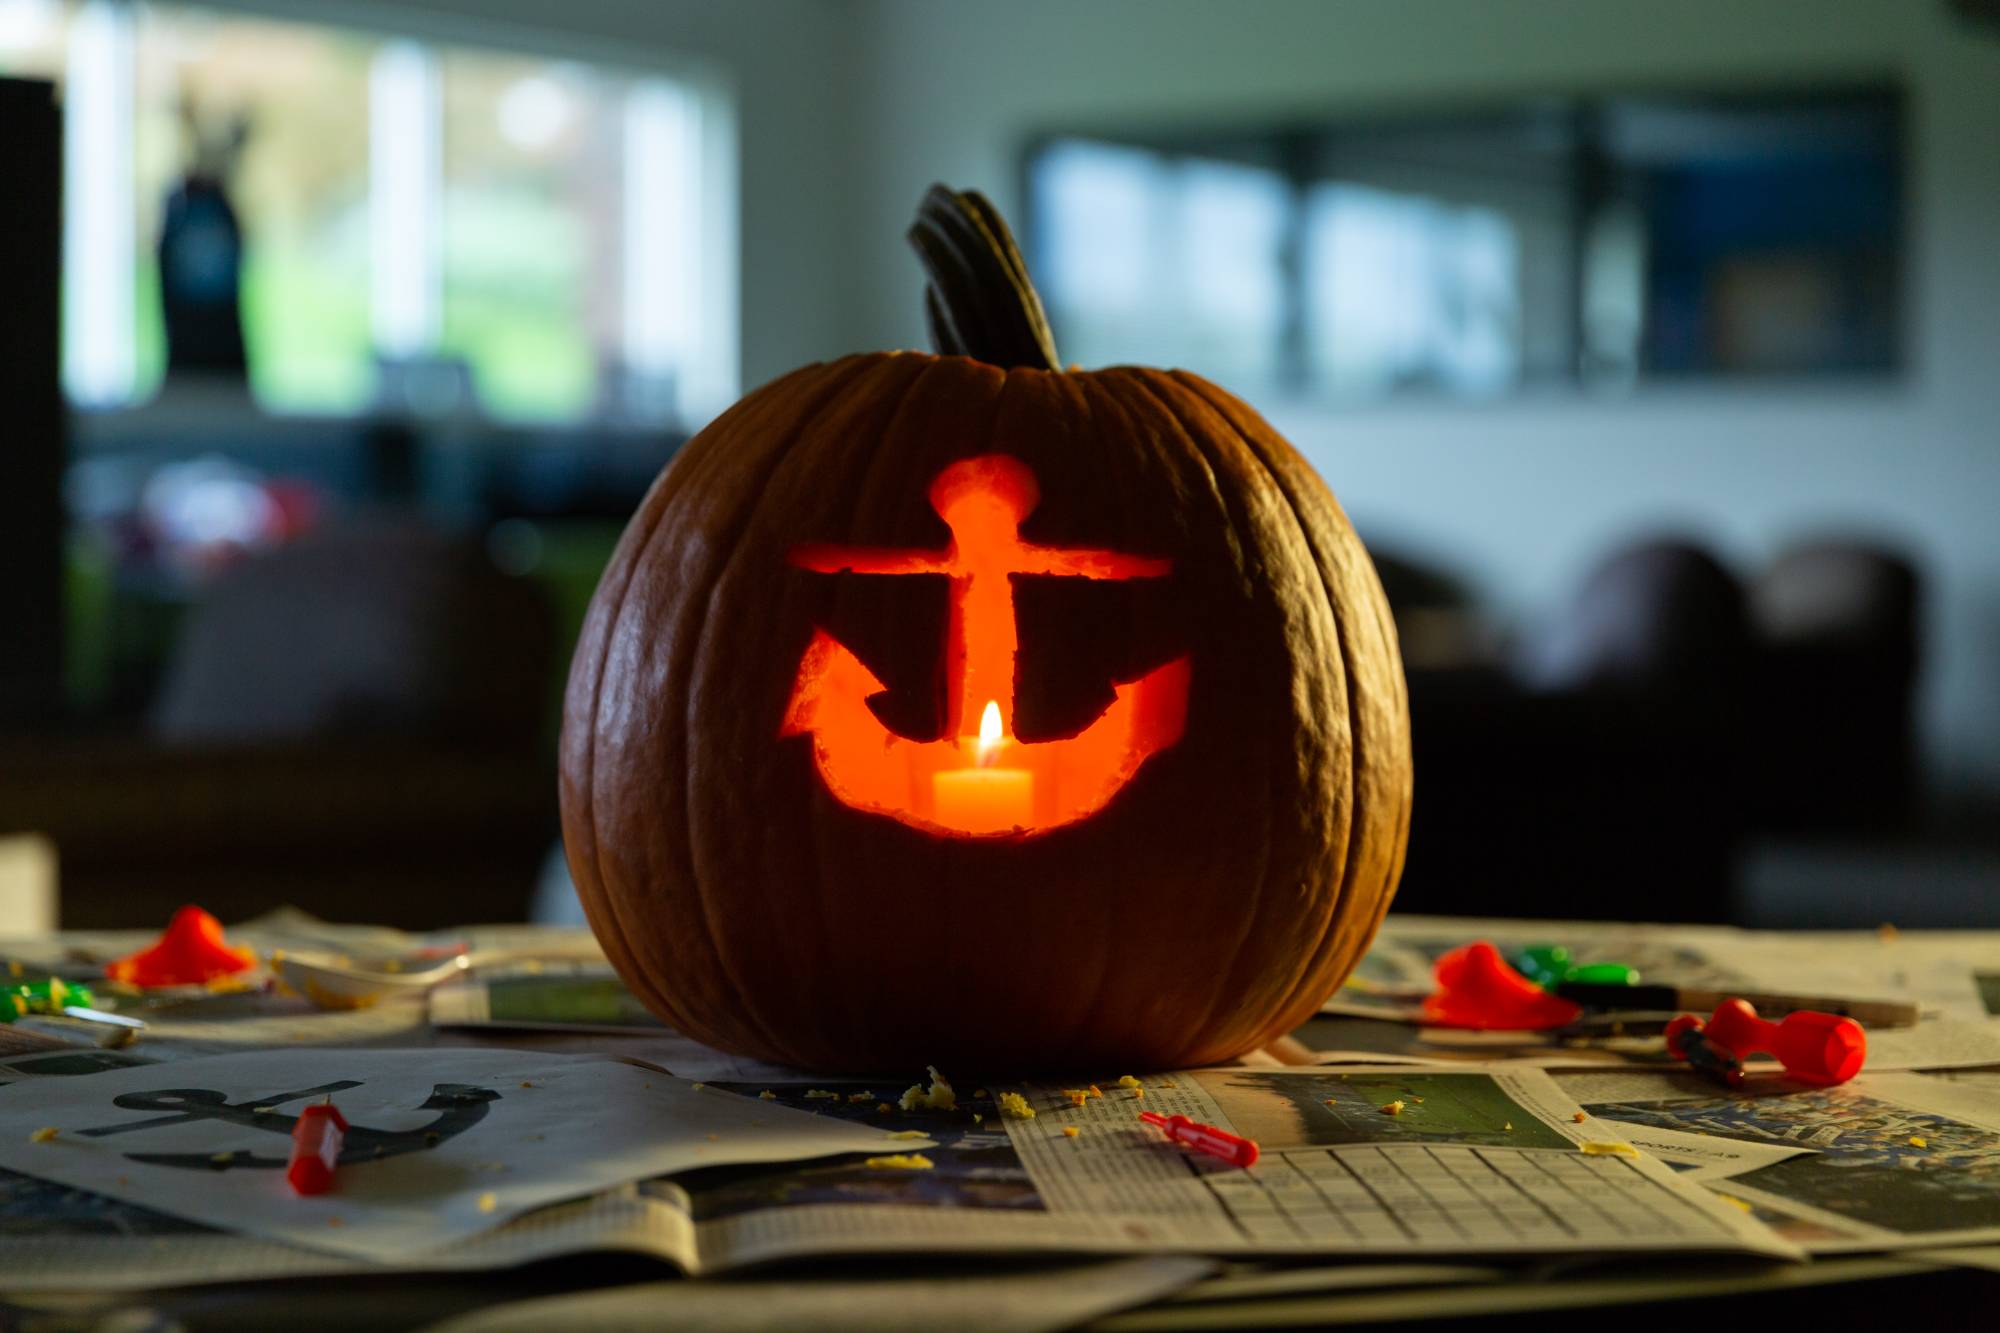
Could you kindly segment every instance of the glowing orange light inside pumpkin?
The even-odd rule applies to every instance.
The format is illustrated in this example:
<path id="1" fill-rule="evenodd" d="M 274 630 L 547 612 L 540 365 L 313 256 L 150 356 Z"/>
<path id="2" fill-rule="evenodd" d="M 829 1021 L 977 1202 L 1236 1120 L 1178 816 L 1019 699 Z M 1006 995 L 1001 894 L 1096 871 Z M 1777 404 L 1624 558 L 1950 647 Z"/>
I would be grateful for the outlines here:
<path id="1" fill-rule="evenodd" d="M 1189 663 L 1184 657 L 1115 687 L 1115 699 L 1095 721 L 1073 737 L 1038 743 L 1009 742 L 1017 635 L 1010 576 L 1034 574 L 1101 579 L 1156 578 L 1169 572 L 1168 562 L 1113 551 L 1041 546 L 1021 541 L 1017 527 L 1040 499 L 1033 473 L 1011 456 L 989 455 L 953 463 L 934 479 L 928 498 L 953 535 L 944 552 L 806 545 L 793 549 L 790 562 L 808 570 L 865 574 L 945 574 L 950 580 L 950 622 L 945 647 L 947 676 L 955 685 L 947 700 L 947 737 L 933 742 L 912 741 L 885 728 L 866 701 L 884 686 L 853 653 L 821 629 L 808 645 L 780 735 L 811 734 L 816 767 L 830 791 L 843 803 L 929 830 L 976 836 L 1041 831 L 1099 811 L 1149 757 L 1180 739 L 1185 715 Z M 977 737 L 957 738 L 984 698 Z M 1004 749 L 1007 765 L 990 767 Z"/>
<path id="2" fill-rule="evenodd" d="M 964 747 L 975 759 L 975 767 L 935 772 L 932 776 L 932 821 L 955 831 L 976 834 L 1005 833 L 1034 823 L 1035 785 L 1034 772 L 1021 768 L 993 766 L 1004 739 L 998 701 L 990 700 L 981 716 L 979 734 Z"/>

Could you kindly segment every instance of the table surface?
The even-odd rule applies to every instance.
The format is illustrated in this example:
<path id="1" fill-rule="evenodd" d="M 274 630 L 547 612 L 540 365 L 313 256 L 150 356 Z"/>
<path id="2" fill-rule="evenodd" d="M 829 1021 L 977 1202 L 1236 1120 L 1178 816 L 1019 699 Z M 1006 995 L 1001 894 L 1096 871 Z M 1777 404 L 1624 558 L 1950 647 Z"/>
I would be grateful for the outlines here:
<path id="1" fill-rule="evenodd" d="M 219 1283 L 137 1293 L 9 1294 L 5 1273 L 5 1225 L 0 1216 L 0 1328 L 99 1328 L 109 1316 L 134 1326 L 229 1330 L 302 1322 L 311 1327 L 414 1328 L 473 1313 L 534 1315 L 520 1327 L 574 1322 L 596 1313 L 606 1323 L 676 1319 L 679 1327 L 750 1327 L 805 1292 L 854 1293 L 858 1282 L 924 1293 L 918 1302 L 890 1299 L 868 1327 L 950 1326 L 978 1309 L 1000 1284 L 1045 1285 L 1099 1260 L 970 1258 L 821 1261 L 716 1278 L 685 1280 L 660 1261 L 635 1255 L 589 1254 L 550 1260 L 507 1271 Z M 1172 1299 L 1093 1318 L 1087 1326 L 1109 1330 L 1327 1326 L 1412 1319 L 1436 1327 L 1546 1328 L 1551 1310 L 1613 1311 L 1668 1301 L 1678 1318 L 1823 1320 L 1836 1327 L 1919 1312 L 1930 1327 L 1973 1327 L 2000 1305 L 2000 1245 L 1958 1264 L 1893 1255 L 1842 1256 L 1801 1264 L 1686 1259 L 1606 1260 L 1480 1264 L 1485 1271 L 1412 1284 L 1363 1263 L 1231 1264 L 1217 1299 Z M 253 997 L 234 1018 L 215 1020 L 267 1040 L 425 1044 L 444 1039 L 423 1020 L 422 1006 L 387 1006 L 354 1014 L 301 1016 L 294 1001 L 275 1022 Z M 651 1037 L 452 1032 L 448 1041 L 575 1053 L 633 1053 L 670 1069 L 702 1048 L 671 1034 Z M 34 957 L 101 958 L 149 938 L 147 932 L 72 934 L 0 946 L 0 954 Z M 480 948 L 547 948 L 584 957 L 595 951 L 585 935 L 501 926 L 464 932 Z M 518 1306 L 522 1302 L 581 1298 L 627 1302 L 608 1319 L 588 1306 Z M 843 1328 L 830 1297 L 821 1326 Z M 301 1024 L 324 1035 L 301 1037 Z"/>

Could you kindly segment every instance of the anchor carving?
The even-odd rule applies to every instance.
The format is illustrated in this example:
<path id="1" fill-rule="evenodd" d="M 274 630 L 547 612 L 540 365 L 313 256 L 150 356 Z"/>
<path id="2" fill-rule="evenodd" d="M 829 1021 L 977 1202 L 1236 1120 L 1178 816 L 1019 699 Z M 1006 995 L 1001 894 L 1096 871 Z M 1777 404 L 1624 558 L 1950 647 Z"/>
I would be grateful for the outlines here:
<path id="1" fill-rule="evenodd" d="M 358 1080 L 343 1080 L 231 1104 L 222 1091 L 195 1088 L 124 1093 L 112 1099 L 114 1107 L 172 1112 L 155 1118 L 81 1130 L 83 1136 L 100 1137 L 213 1119 L 290 1138 L 299 1117 L 278 1112 L 275 1108 L 361 1086 Z M 393 1131 L 350 1125 L 338 1161 L 342 1165 L 385 1158 L 433 1148 L 483 1121 L 499 1092 L 467 1084 L 439 1083 L 419 1109 L 439 1112 L 428 1125 Z M 127 1160 L 186 1169 L 226 1170 L 238 1167 L 282 1170 L 290 1159 L 288 1150 L 274 1156 L 239 1150 L 221 1153 L 125 1153 Z"/>
<path id="2" fill-rule="evenodd" d="M 1112 580 L 1164 577 L 1171 562 L 1112 550 L 1045 546 L 1022 541 L 1017 528 L 1039 501 L 1038 484 L 1027 466 L 1006 455 L 988 455 L 956 462 L 939 473 L 929 489 L 929 500 L 952 534 L 944 551 L 804 544 L 788 553 L 791 564 L 818 573 L 945 575 L 950 589 L 945 665 L 950 680 L 945 738 L 923 743 L 898 734 L 881 721 L 867 702 L 885 687 L 855 654 L 825 629 L 816 629 L 805 651 L 779 734 L 811 736 L 816 770 L 832 794 L 846 805 L 883 814 L 915 827 L 970 837 L 1032 833 L 1087 817 L 1105 806 L 1151 756 L 1177 743 L 1183 731 L 1190 664 L 1184 656 L 1115 686 L 1112 701 L 1082 731 L 1064 739 L 1024 743 L 1013 738 L 1014 669 L 1018 638 L 1010 575 L 1029 574 Z M 935 797 L 939 775 L 995 765 L 1027 773 L 1032 802 L 1022 817 L 1000 827 Z"/>

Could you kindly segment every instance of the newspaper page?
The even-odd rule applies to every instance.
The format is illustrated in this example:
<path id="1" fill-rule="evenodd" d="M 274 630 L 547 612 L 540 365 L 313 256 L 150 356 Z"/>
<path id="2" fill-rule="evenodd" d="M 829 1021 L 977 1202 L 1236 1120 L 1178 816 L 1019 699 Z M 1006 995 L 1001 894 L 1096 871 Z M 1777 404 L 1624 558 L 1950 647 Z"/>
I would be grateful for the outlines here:
<path id="1" fill-rule="evenodd" d="M 893 1177 L 839 1163 L 810 1164 L 787 1172 L 716 1170 L 679 1177 L 706 1269 L 808 1254 L 864 1250 L 1153 1249 L 1229 1254 L 1395 1256 L 1707 1251 L 1796 1257 L 1799 1252 L 1744 1214 L 1694 1187 L 1579 1112 L 1543 1073 L 1259 1067 L 1202 1071 L 1073 1089 L 1040 1083 L 1019 1089 L 1035 1117 L 999 1116 L 990 1100 L 971 1099 L 972 1114 L 921 1112 L 904 1117 L 941 1145 L 925 1154 L 932 1167 Z M 1180 1149 L 1136 1118 L 1141 1109 L 1181 1114 L 1258 1140 L 1264 1156 L 1247 1171 Z M 868 1115 L 865 1100 L 828 1113 Z M 779 1086 L 781 1102 L 799 1092 Z"/>
<path id="2" fill-rule="evenodd" d="M 1686 1172 L 1684 1177 L 1736 1201 L 1778 1232 L 1814 1254 L 2000 1243 L 2000 1095 L 1975 1084 L 1911 1074 L 1878 1074 L 1832 1088 L 1740 1091 L 1632 1076 L 1613 1081 L 1594 1074 L 1582 1078 L 1600 1085 L 1586 1108 L 1637 1145 Z"/>
<path id="3" fill-rule="evenodd" d="M 1691 988 L 1835 995 L 1855 999 L 1896 999 L 1917 1002 L 1923 1019 L 1980 1022 L 2000 1016 L 2000 931 L 1890 931 L 1779 932 L 1710 925 L 1498 920 L 1390 915 L 1347 984 L 1328 1001 L 1327 1012 L 1414 1018 L 1414 1003 L 1432 989 L 1431 967 L 1443 953 L 1477 939 L 1489 939 L 1505 953 L 1540 944 L 1563 944 L 1579 963 L 1618 962 L 1637 969 L 1643 980 Z"/>
<path id="4" fill-rule="evenodd" d="M 1581 963 L 1618 962 L 1637 969 L 1643 978 L 1689 987 L 1744 988 L 1752 975 L 1741 968 L 1751 951 L 1743 938 L 1750 933 L 1729 927 L 1689 925 L 1637 925 L 1624 923 L 1496 920 L 1390 914 L 1347 983 L 1328 1003 L 1328 1011 L 1415 1018 L 1415 1004 L 1434 989 L 1432 967 L 1443 954 L 1476 940 L 1489 940 L 1506 955 L 1534 945 L 1561 944 Z"/>
<path id="5" fill-rule="evenodd" d="M 548 1204 L 710 1164 L 764 1164 L 925 1148 L 893 1138 L 883 1125 L 845 1122 L 779 1107 L 624 1062 L 535 1052 L 440 1048 L 421 1050 L 274 1050 L 15 1083 L 0 1089 L 0 1167 L 206 1224 L 379 1263 L 394 1262 L 485 1231 Z M 295 1128 L 311 1104 L 338 1100 L 341 1136 L 332 1189 L 299 1195 L 284 1184 Z"/>
<path id="6" fill-rule="evenodd" d="M 1322 1013 L 1292 1035 L 1322 1064 L 1375 1063 L 1397 1065 L 1518 1063 L 1554 1071 L 1633 1069 L 1667 1072 L 1687 1067 L 1665 1049 L 1663 1020 L 1650 1032 L 1625 1030 L 1604 1024 L 1582 1031 L 1481 1031 Z M 1867 1067 L 1877 1072 L 2000 1066 L 2000 1022 L 1936 1020 L 1908 1028 L 1869 1029 Z M 1770 1075 L 1783 1073 L 1776 1059 L 1754 1055 L 1743 1062 L 1747 1073 Z"/>
<path id="7" fill-rule="evenodd" d="M 1004 1116 L 992 1091 L 971 1088 L 949 1109 L 912 1104 L 895 1088 L 833 1083 L 736 1084 L 730 1091 L 903 1136 L 895 1153 L 860 1154 L 782 1166 L 715 1166 L 652 1179 L 532 1212 L 471 1238 L 399 1258 L 389 1268 L 458 1269 L 502 1267 L 560 1254 L 612 1250 L 652 1256 L 694 1275 L 778 1259 L 866 1253 L 1192 1253 L 1389 1258 L 1687 1252 L 1797 1257 L 1800 1251 L 1739 1210 L 1687 1182 L 1576 1109 L 1543 1073 L 1251 1067 L 1144 1078 L 1139 1089 L 1107 1082 L 1077 1105 L 1061 1085 L 1028 1085 L 1017 1090 L 1037 1113 L 1031 1120 Z M 15 1172 L 0 1172 L 0 1268 L 10 1289 L 61 1290 L 385 1270 L 383 1265 L 212 1228 L 168 1213 Z M 1247 1171 L 1183 1150 L 1136 1119 L 1141 1108 L 1179 1114 L 1259 1139 L 1265 1155 Z"/>
<path id="8" fill-rule="evenodd" d="M 1081 1327 L 1115 1311 L 1144 1306 L 1196 1283 L 1217 1266 L 1213 1261 L 1183 1256 L 1155 1256 L 1015 1265 L 1000 1271 L 832 1276 L 789 1274 L 778 1280 L 689 1280 L 608 1287 L 496 1304 L 431 1326 L 425 1333 L 545 1333 L 552 1329 L 636 1329 L 755 1330 L 793 1328 L 820 1333 L 872 1333 L 969 1327 L 975 1311 L 978 1333 L 1051 1333 Z"/>
<path id="9" fill-rule="evenodd" d="M 1563 944 L 1578 962 L 1620 962 L 1637 969 L 1643 978 L 1692 988 L 1911 1001 L 1922 1016 L 1915 1028 L 1870 1027 L 1869 1069 L 1878 1071 L 2000 1065 L 2000 933 L 1963 931 L 1780 933 L 1715 926 L 1510 921 L 1392 916 L 1346 983 L 1295 1036 L 1324 1063 L 1408 1063 L 1520 1061 L 1550 1069 L 1676 1066 L 1659 1035 L 1616 1015 L 1558 1032 L 1487 1032 L 1419 1026 L 1421 998 L 1433 989 L 1432 968 L 1441 955 L 1474 939 L 1489 939 L 1506 953 L 1537 944 Z M 1754 1072 L 1776 1072 L 1776 1062 L 1754 1057 L 1745 1067 Z"/>

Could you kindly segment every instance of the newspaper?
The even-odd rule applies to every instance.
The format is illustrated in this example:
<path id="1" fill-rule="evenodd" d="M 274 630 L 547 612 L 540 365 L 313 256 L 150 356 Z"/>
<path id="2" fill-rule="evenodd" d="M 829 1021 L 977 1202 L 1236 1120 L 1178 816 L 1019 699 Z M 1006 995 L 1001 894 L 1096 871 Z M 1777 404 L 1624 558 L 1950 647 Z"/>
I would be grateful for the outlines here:
<path id="1" fill-rule="evenodd" d="M 1347 1291 L 1337 1287 L 1291 1296 L 1200 1302 L 1205 1283 L 1155 1306 L 1109 1317 L 1090 1325 L 1092 1333 L 1187 1333 L 1248 1328 L 1417 1327 L 1590 1327 L 1593 1308 L 1616 1314 L 1616 1326 L 1644 1328 L 1652 1321 L 1630 1317 L 1651 1308 L 1672 1312 L 1704 1299 L 1741 1324 L 1751 1322 L 1718 1297 L 1779 1297 L 1818 1285 L 1933 1272 L 1939 1262 L 1914 1255 L 1835 1256 L 1804 1265 L 1747 1264 L 1720 1259 L 1663 1266 L 1607 1266 L 1580 1272 L 1537 1272 L 1500 1277 L 1485 1283 L 1398 1286 Z M 1664 1328 L 1672 1313 L 1660 1315 Z"/>
<path id="2" fill-rule="evenodd" d="M 535 1209 L 492 1229 L 382 1263 L 213 1228 L 146 1205 L 0 1170 L 0 1287 L 13 1290 L 114 1289 L 313 1274 L 498 1268 L 578 1251 L 625 1251 L 692 1274 L 723 1273 L 768 1260 L 857 1253 L 1208 1254 L 1402 1262 L 1652 1252 L 1782 1255 L 1896 1245 L 1907 1256 L 1967 1253 L 1992 1235 L 1972 1204 L 1955 1205 L 1950 1228 L 1912 1229 L 1790 1183 L 1833 1150 L 1792 1135 L 1690 1128 L 1677 1117 L 1720 1093 L 1692 1075 L 1650 1071 L 1646 1036 L 1550 1051 L 1498 1033 L 1349 1054 L 1382 1063 L 1297 1067 L 1275 1064 L 1144 1079 L 1144 1099 L 1111 1084 L 1076 1108 L 1057 1085 L 1017 1087 L 1039 1110 L 1032 1121 L 1002 1118 L 990 1097 L 961 1086 L 958 1109 L 901 1111 L 895 1083 L 829 1083 L 717 1053 L 679 1036 L 435 1029 L 423 1003 L 391 1002 L 349 1013 L 317 1011 L 294 996 L 262 994 L 178 997 L 145 1009 L 149 1031 L 128 1051 L 1 1056 L 0 1082 L 79 1075 L 219 1052 L 355 1046 L 409 1048 L 503 1043 L 548 1052 L 629 1055 L 798 1110 L 932 1137 L 929 1170 L 869 1165 L 861 1153 L 802 1167 L 709 1166 Z M 1913 1110 L 1879 1072 L 1899 1064 L 2000 1065 L 2000 955 L 1983 936 L 1824 936 L 1772 963 L 1785 938 L 1719 928 L 1392 919 L 1349 992 L 1396 1003 L 1427 987 L 1434 955 L 1472 938 L 1568 943 L 1579 955 L 1634 962 L 1659 980 L 1921 998 L 1928 1020 L 1910 1031 L 1872 1031 L 1870 1071 L 1856 1086 L 1900 1114 L 1943 1115 L 1980 1157 L 2000 1077 L 1977 1070 L 1915 1081 L 1926 1100 Z M 471 928 L 429 936 L 337 926 L 288 913 L 231 930 L 261 946 L 390 953 L 445 944 L 566 961 L 562 973 L 603 968 L 589 937 L 525 927 Z M 1259 1138 L 1266 1158 L 1249 1172 L 1190 1155 L 1133 1121 L 1143 1108 L 1182 1114 Z M 145 942 L 145 933 L 35 941 L 46 956 L 76 967 Z M 1655 1146 L 1638 1157 L 1582 1153 L 1579 1143 L 1632 1140 Z M 1967 1199 L 1992 1196 L 1984 1175 L 1947 1163 Z M 1751 1089 L 1780 1102 L 1798 1091 L 1764 1077 Z M 1364 1029 L 1431 1036 L 1408 1023 L 1361 1022 Z M 1607 1118 L 1574 1122 L 1579 1100 Z M 1945 1106 L 1940 1089 L 1983 1100 Z"/>
<path id="3" fill-rule="evenodd" d="M 587 928 L 511 923 L 463 926 L 428 932 L 411 932 L 388 926 L 328 922 L 288 905 L 226 928 L 230 944 L 253 949 L 262 959 L 275 950 L 385 957 L 408 955 L 427 949 L 467 950 L 477 957 L 506 954 L 604 961 L 602 949 Z M 4 955 L 34 969 L 62 972 L 77 968 L 89 969 L 153 943 L 160 936 L 157 928 L 61 932 L 4 939 Z"/>
<path id="4" fill-rule="evenodd" d="M 1144 1305 L 1198 1281 L 1218 1266 L 1212 1261 L 1182 1255 L 1034 1265 L 1009 1271 L 840 1277 L 790 1276 L 775 1281 L 687 1281 L 619 1286 L 499 1304 L 431 1326 L 425 1333 L 544 1333 L 548 1329 L 672 1329 L 738 1333 L 783 1328 L 811 1329 L 816 1333 L 928 1333 L 967 1325 L 969 1312 L 976 1312 L 979 1333 L 1045 1333 L 1074 1328 L 1116 1311 Z"/>
<path id="5" fill-rule="evenodd" d="M 1813 1253 L 1935 1248 L 2000 1243 L 2000 1096 L 1978 1085 L 1911 1074 L 1880 1074 L 1826 1089 L 1751 1088 L 1737 1091 L 1628 1076 L 1616 1097 L 1588 1102 L 1587 1108 L 1637 1145 L 1686 1171 L 1683 1177 L 1728 1197 L 1789 1239 Z"/>
<path id="6" fill-rule="evenodd" d="M 560 1031 L 611 1034 L 659 1035 L 669 1031 L 623 984 L 609 968 L 571 966 L 552 972 L 545 968 L 526 973 L 486 970 L 430 992 L 429 1021 L 436 1027 L 521 1031 Z"/>
<path id="7" fill-rule="evenodd" d="M 1590 1032 L 1485 1032 L 1418 1025 L 1421 997 L 1433 990 L 1432 967 L 1441 955 L 1474 939 L 1489 939 L 1506 952 L 1545 942 L 1564 944 L 1580 962 L 1624 962 L 1646 978 L 1693 988 L 1831 995 L 1849 998 L 1907 1000 L 1918 1004 L 1922 1020 L 1913 1028 L 1870 1028 L 1868 1069 L 1876 1071 L 2000 1065 L 2000 932 L 1763 932 L 1716 926 L 1470 920 L 1390 916 L 1352 977 L 1295 1036 L 1323 1062 L 1415 1063 L 1519 1061 L 1550 1069 L 1676 1066 L 1657 1030 L 1605 1026 Z M 1745 1064 L 1751 1073 L 1777 1073 L 1776 1061 L 1756 1057 Z"/>
<path id="8" fill-rule="evenodd" d="M 1585 1035 L 1556 1032 L 1476 1031 L 1322 1013 L 1293 1034 L 1320 1064 L 1371 1063 L 1405 1065 L 1518 1063 L 1555 1071 L 1631 1068 L 1668 1072 L 1687 1067 L 1668 1053 L 1661 1032 Z M 1867 1069 L 1878 1072 L 2000 1066 L 2000 1021 L 1934 1020 L 1909 1028 L 1868 1030 Z M 1776 1059 L 1754 1055 L 1743 1062 L 1747 1073 L 1773 1075 L 1783 1072 Z"/>
<path id="9" fill-rule="evenodd" d="M 1702 1250 L 1794 1256 L 1798 1251 L 1643 1155 L 1585 1152 L 1581 1145 L 1615 1138 L 1577 1113 L 1546 1075 L 1529 1069 L 1505 1073 L 1261 1067 L 1187 1073 L 1141 1081 L 1143 1090 L 1109 1085 L 1075 1103 L 1062 1087 L 1036 1084 L 1022 1089 L 1036 1117 L 922 1125 L 940 1142 L 935 1169 L 891 1183 L 831 1163 L 783 1172 L 703 1173 L 681 1180 L 706 1267 L 858 1249 L 1163 1249 L 1202 1252 L 1416 1257 L 1420 1256 Z M 1180 1114 L 1257 1139 L 1264 1151 L 1258 1165 L 1245 1171 L 1178 1149 L 1136 1118 L 1140 1108 Z"/>
<path id="10" fill-rule="evenodd" d="M 867 1253 L 1307 1255 L 1411 1260 L 1444 1256 L 1700 1252 L 1797 1258 L 1798 1248 L 1637 1150 L 1585 1151 L 1583 1144 L 1618 1144 L 1614 1131 L 1584 1117 L 1543 1073 L 1269 1067 L 1201 1071 L 1142 1080 L 1143 1092 L 1107 1081 L 1078 1107 L 1060 1086 L 1028 1085 L 1016 1089 L 1038 1113 L 1032 1120 L 1003 1116 L 992 1094 L 968 1088 L 954 1109 L 899 1110 L 897 1089 L 835 1083 L 743 1084 L 732 1091 L 869 1128 L 917 1136 L 897 1144 L 932 1165 L 888 1165 L 861 1153 L 800 1164 L 703 1167 L 534 1211 L 483 1234 L 395 1257 L 394 1267 L 434 1269 L 496 1268 L 570 1252 L 614 1250 L 648 1255 L 695 1275 L 781 1259 Z M 94 1285 L 133 1286 L 382 1270 L 382 1266 L 205 1227 L 160 1210 L 0 1172 L 0 1266 L 11 1289 L 61 1290 Z M 1247 1171 L 1181 1149 L 1135 1118 L 1140 1108 L 1176 1113 L 1259 1139 L 1264 1157 Z"/>
<path id="11" fill-rule="evenodd" d="M 710 1164 L 791 1162 L 837 1154 L 886 1154 L 930 1145 L 892 1139 L 883 1126 L 842 1122 L 769 1105 L 628 1063 L 516 1051 L 441 1049 L 416 1051 L 269 1051 L 20 1083 L 0 1089 L 0 1166 L 189 1220 L 376 1262 L 394 1262 L 482 1232 L 548 1203 Z M 347 1123 L 334 1190 L 302 1197 L 285 1188 L 284 1173 L 303 1106 L 334 1098 Z"/>
<path id="12" fill-rule="evenodd" d="M 1645 980 L 1701 989 L 1769 991 L 1915 1001 L 1924 1018 L 1976 1022 L 2000 1017 L 2000 932 L 1948 931 L 1776 932 L 1709 925 L 1502 921 L 1391 914 L 1345 987 L 1327 1002 L 1330 1013 L 1412 1017 L 1412 1002 L 1432 990 L 1431 966 L 1445 952 L 1476 939 L 1489 939 L 1505 952 L 1537 944 L 1560 943 L 1580 962 L 1620 962 L 1637 969 Z"/>

